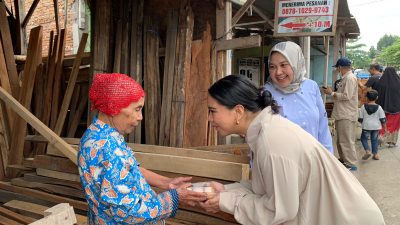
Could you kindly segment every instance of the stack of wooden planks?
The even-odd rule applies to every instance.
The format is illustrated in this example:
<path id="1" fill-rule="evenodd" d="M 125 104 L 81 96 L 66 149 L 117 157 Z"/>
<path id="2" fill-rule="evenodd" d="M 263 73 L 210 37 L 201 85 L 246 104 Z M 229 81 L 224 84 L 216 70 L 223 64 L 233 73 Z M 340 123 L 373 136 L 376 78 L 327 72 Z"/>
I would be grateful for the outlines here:
<path id="1" fill-rule="evenodd" d="M 207 150 L 189 149 L 158 146 L 131 143 L 127 144 L 135 151 L 135 156 L 142 166 L 155 172 L 169 177 L 186 176 L 193 176 L 193 182 L 211 181 L 212 180 L 224 183 L 239 181 L 245 179 L 249 179 L 249 172 L 248 157 L 244 155 L 237 155 Z M 33 158 L 24 160 L 24 165 L 32 170 L 32 172 L 26 172 L 22 177 L 10 179 L 10 182 L 0 182 L 0 197 L 5 192 L 19 195 L 23 194 L 25 197 L 37 199 L 45 203 L 42 207 L 48 207 L 62 202 L 68 203 L 73 206 L 79 216 L 78 222 L 87 211 L 87 206 L 79 180 L 78 170 L 75 164 L 66 158 L 48 155 L 37 155 Z M 181 205 L 176 218 L 169 220 L 170 224 L 234 224 L 235 222 L 232 216 L 224 213 L 214 214 L 208 214 L 197 208 L 193 208 Z M 26 140 L 33 142 L 46 142 L 45 137 L 34 135 L 26 136 Z M 63 140 L 70 144 L 75 150 L 80 139 L 74 138 L 64 138 Z M 228 146 L 227 150 L 220 146 L 220 151 L 232 152 L 232 149 L 245 149 L 246 146 L 238 145 L 236 146 Z M 17 200 L 29 202 L 29 199 L 25 200 L 20 198 L 12 199 L 6 198 L 4 203 L 9 206 Z M 155 188 L 156 192 L 164 191 Z M 23 216 L 29 216 L 29 214 L 23 214 Z M 20 212 L 18 209 L 13 211 Z M 10 206 L 9 209 L 13 210 Z"/>

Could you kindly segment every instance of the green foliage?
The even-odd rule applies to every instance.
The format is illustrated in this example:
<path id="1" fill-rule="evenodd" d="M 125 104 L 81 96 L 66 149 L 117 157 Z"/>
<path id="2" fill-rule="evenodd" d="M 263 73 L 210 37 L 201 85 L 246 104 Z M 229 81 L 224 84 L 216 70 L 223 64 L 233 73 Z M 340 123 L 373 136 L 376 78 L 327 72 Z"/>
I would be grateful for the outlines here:
<path id="1" fill-rule="evenodd" d="M 398 38 L 393 44 L 383 49 L 383 50 L 379 57 L 381 61 L 385 62 L 385 65 L 388 66 L 392 66 L 399 69 L 400 67 L 400 38 Z"/>
<path id="2" fill-rule="evenodd" d="M 399 37 L 400 36 L 392 35 L 385 34 L 384 36 L 380 38 L 377 44 L 377 50 L 381 51 L 385 48 L 392 45 L 397 39 L 398 41 Z"/>
<path id="3" fill-rule="evenodd" d="M 372 59 L 376 58 L 377 54 L 377 51 L 374 46 L 371 46 L 368 52 L 368 55 L 370 59 Z"/>
<path id="4" fill-rule="evenodd" d="M 346 56 L 351 60 L 353 64 L 353 68 L 358 69 L 358 68 L 362 69 L 366 69 L 369 68 L 370 63 L 372 60 L 369 56 L 369 52 L 368 52 L 362 49 L 366 47 L 366 45 L 364 44 L 357 43 L 358 40 L 350 40 L 347 42 L 346 49 Z"/>

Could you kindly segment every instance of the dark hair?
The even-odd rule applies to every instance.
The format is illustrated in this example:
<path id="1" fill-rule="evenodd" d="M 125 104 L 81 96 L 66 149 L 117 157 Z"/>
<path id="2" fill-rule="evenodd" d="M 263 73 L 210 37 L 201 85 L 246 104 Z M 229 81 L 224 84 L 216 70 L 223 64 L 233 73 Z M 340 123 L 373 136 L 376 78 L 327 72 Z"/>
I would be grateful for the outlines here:
<path id="1" fill-rule="evenodd" d="M 378 92 L 375 90 L 371 90 L 367 92 L 366 95 L 367 99 L 370 101 L 375 101 L 378 97 Z"/>
<path id="2" fill-rule="evenodd" d="M 271 106 L 272 110 L 274 114 L 279 113 L 279 108 L 276 101 L 273 99 L 272 95 L 269 91 L 257 88 L 251 80 L 246 77 L 242 75 L 229 75 L 219 80 L 215 83 L 208 89 L 208 93 L 220 104 L 225 106 L 230 109 L 232 109 L 237 105 L 241 105 L 247 110 L 252 112 L 256 112 L 260 111 L 266 107 Z"/>
<path id="3" fill-rule="evenodd" d="M 374 64 L 370 64 L 370 69 L 375 69 L 376 71 L 380 71 L 381 67 L 379 64 L 375 63 Z"/>

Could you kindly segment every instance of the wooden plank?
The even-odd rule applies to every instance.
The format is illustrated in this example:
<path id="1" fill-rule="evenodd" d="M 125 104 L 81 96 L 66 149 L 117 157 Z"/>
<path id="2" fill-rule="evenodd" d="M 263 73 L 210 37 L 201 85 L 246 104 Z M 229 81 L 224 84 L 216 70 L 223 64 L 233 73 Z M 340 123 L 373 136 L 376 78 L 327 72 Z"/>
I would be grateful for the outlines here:
<path id="1" fill-rule="evenodd" d="M 239 156 L 230 154 L 213 152 L 183 148 L 168 147 L 160 146 L 148 145 L 140 144 L 128 143 L 128 146 L 132 148 L 134 152 L 139 152 L 157 154 L 163 154 L 177 156 L 181 156 L 195 158 L 206 159 L 210 159 L 218 161 L 234 162 L 239 163 L 248 163 L 249 161 L 247 156 Z"/>
<path id="2" fill-rule="evenodd" d="M 23 225 L 23 223 L 20 223 L 6 217 L 2 215 L 0 215 L 0 225 Z"/>
<path id="3" fill-rule="evenodd" d="M 56 29 L 58 33 L 60 30 L 59 22 L 58 11 L 58 0 L 53 0 L 54 13 L 54 17 L 56 24 Z"/>
<path id="4" fill-rule="evenodd" d="M 42 176 L 48 177 L 65 180 L 76 182 L 80 182 L 80 179 L 79 175 L 75 174 L 67 173 L 45 169 L 41 168 L 37 168 L 36 171 L 37 175 Z"/>
<path id="5" fill-rule="evenodd" d="M 41 168 L 51 170 L 68 173 L 79 174 L 77 166 L 72 162 L 68 159 L 61 157 L 52 156 L 48 155 L 36 155 L 34 158 L 32 166 L 35 168 Z"/>
<path id="6" fill-rule="evenodd" d="M 71 126 L 72 121 L 78 106 L 78 102 L 80 102 L 80 98 L 81 86 L 82 85 L 78 84 L 75 87 L 75 91 L 74 91 L 71 99 L 69 115 L 68 114 L 67 130 L 69 130 Z"/>
<path id="7" fill-rule="evenodd" d="M 58 47 L 57 58 L 55 68 L 54 80 L 53 87 L 51 107 L 50 120 L 50 127 L 53 131 L 54 130 L 56 122 L 59 112 L 59 106 L 61 89 L 62 79 L 63 65 L 63 61 L 65 53 L 66 37 L 66 30 L 62 29 L 60 34 L 59 36 L 60 38 Z"/>
<path id="8" fill-rule="evenodd" d="M 22 27 L 26 27 L 26 26 L 30 19 L 40 0 L 34 0 L 31 6 L 22 23 L 21 24 Z"/>
<path id="9" fill-rule="evenodd" d="M 196 149 L 205 151 L 209 151 L 216 152 L 232 154 L 237 155 L 248 156 L 249 154 L 250 149 L 247 143 L 243 144 L 229 144 L 221 145 L 207 146 L 203 146 L 191 147 L 191 149 Z"/>
<path id="10" fill-rule="evenodd" d="M 81 60 L 85 49 L 88 36 L 88 34 L 87 33 L 83 33 L 81 39 L 75 60 L 71 73 L 69 77 L 67 88 L 65 92 L 60 111 L 54 128 L 54 132 L 58 135 L 62 135 L 61 134 L 68 111 L 68 110 L 74 90 L 79 70 L 81 64 Z M 59 152 L 54 147 L 50 146 L 49 146 L 47 150 L 47 151 L 50 155 L 53 152 Z"/>
<path id="11" fill-rule="evenodd" d="M 211 77 L 211 44 L 212 40 L 211 33 L 211 26 L 207 23 L 206 29 L 203 33 L 202 40 L 194 41 L 192 43 L 192 57 L 189 76 L 186 84 L 186 90 L 191 90 L 186 93 L 185 115 L 183 147 L 200 146 L 207 145 L 208 112 L 208 103 L 207 105 L 208 89 L 212 83 L 210 83 Z"/>
<path id="12" fill-rule="evenodd" d="M 4 2 L 3 0 L 0 4 L 0 38 L 3 45 L 3 49 L 7 67 L 8 74 L 10 82 L 11 88 L 12 93 L 11 91 L 12 96 L 17 97 L 19 96 L 20 82 L 17 71 L 14 58 L 14 54 L 13 47 L 10 30 L 5 10 Z"/>
<path id="13" fill-rule="evenodd" d="M 158 29 L 154 22 L 149 18 L 147 18 L 145 24 L 145 37 L 144 41 L 145 45 L 144 54 L 144 74 L 147 74 L 144 77 L 144 89 L 146 93 L 144 112 L 145 126 L 145 140 L 147 144 L 154 144 L 158 143 L 159 126 L 160 118 L 160 107 L 161 103 L 160 86 L 160 75 L 158 63 L 159 63 L 159 57 L 158 53 L 159 45 Z"/>
<path id="14" fill-rule="evenodd" d="M 142 83 L 143 79 L 143 65 L 142 67 L 143 59 L 143 22 L 144 0 L 133 1 L 132 6 L 131 36 L 130 63 L 130 76 L 134 79 L 140 84 Z M 141 143 L 141 138 L 142 136 L 141 131 L 142 123 L 140 122 L 136 127 L 134 131 L 130 133 L 128 138 L 129 142 Z"/>
<path id="15" fill-rule="evenodd" d="M 8 134 L 6 134 L 6 132 L 3 127 L 4 127 L 3 118 L 5 118 L 2 113 L 2 110 L 0 110 L 0 180 L 3 180 L 6 174 L 6 170 L 8 163 L 8 159 L 9 147 L 8 143 L 7 136 L 11 136 Z M 0 107 L 2 108 L 5 106 L 1 104 Z"/>
<path id="16" fill-rule="evenodd" d="M 12 91 L 10 83 L 9 74 L 8 74 L 6 62 L 4 57 L 4 53 L 5 53 L 2 45 L 0 40 L 0 86 L 4 88 L 8 93 L 12 94 Z M 14 114 L 10 109 L 6 107 L 3 111 L 3 116 L 6 116 L 3 118 L 7 118 L 7 120 L 4 120 L 5 125 L 5 129 L 9 132 L 10 132 L 10 127 L 13 123 L 14 119 Z"/>
<path id="17" fill-rule="evenodd" d="M 39 199 L 24 195 L 24 194 L 17 193 L 0 189 L 0 203 L 2 203 L 2 204 L 12 200 L 17 200 L 40 204 L 44 205 L 48 205 L 49 206 L 54 204 L 48 201 Z"/>
<path id="18" fill-rule="evenodd" d="M 50 194 L 40 191 L 27 188 L 19 187 L 11 185 L 9 182 L 0 181 L 0 189 L 23 194 L 27 196 L 29 196 L 55 203 L 68 203 L 72 205 L 75 208 L 87 211 L 88 210 L 88 206 L 86 202 L 75 200 L 68 198 L 63 197 L 56 195 Z"/>
<path id="19" fill-rule="evenodd" d="M 233 225 L 238 223 L 223 220 L 223 219 L 216 218 L 211 216 L 186 210 L 180 210 L 182 209 L 178 210 L 176 215 L 175 218 L 180 219 L 186 221 L 194 222 L 198 224 L 209 225 Z M 231 215 L 231 221 L 232 219 L 234 220 Z"/>
<path id="20" fill-rule="evenodd" d="M 260 35 L 251 35 L 253 36 L 243 37 L 227 40 L 220 40 L 214 41 L 214 48 L 218 51 L 228 50 L 235 49 L 243 49 L 247 48 L 260 47 L 261 45 L 261 40 L 262 40 Z"/>
<path id="21" fill-rule="evenodd" d="M 176 56 L 177 64 L 177 68 L 174 82 L 172 103 L 170 137 L 170 146 L 179 147 L 183 147 L 183 140 L 185 99 L 185 88 L 186 80 L 189 75 L 190 71 L 191 53 L 191 46 L 193 33 L 194 19 L 194 15 L 192 10 L 188 1 L 184 0 L 185 1 L 181 1 L 181 5 L 179 13 L 178 28 L 178 35 Z"/>
<path id="22" fill-rule="evenodd" d="M 74 212 L 73 207 L 72 207 L 67 203 L 62 203 L 45 210 L 44 215 L 45 213 L 45 218 L 38 220 L 31 224 L 32 225 L 72 225 L 78 222 Z"/>
<path id="23" fill-rule="evenodd" d="M 150 145 L 131 143 L 126 144 L 135 152 L 139 152 L 157 154 L 162 154 L 195 158 L 206 159 L 210 159 L 220 161 L 243 163 L 245 164 L 249 162 L 248 154 L 249 148 L 247 144 L 222 145 L 214 146 L 206 146 L 187 148 L 179 148 L 162 146 Z M 30 141 L 39 142 L 43 142 L 47 141 L 43 136 L 28 135 L 25 140 Z M 74 145 L 79 145 L 81 139 L 75 138 L 63 138 L 63 140 L 69 144 Z M 48 161 L 52 161 L 53 158 L 49 156 L 36 156 L 34 161 L 39 157 L 48 158 Z M 57 170 L 58 166 L 54 166 L 54 164 L 61 164 L 61 161 L 56 163 L 52 164 L 51 170 Z M 72 170 L 66 171 L 65 167 L 61 167 L 59 171 L 74 173 Z M 47 164 L 46 162 L 38 161 L 42 164 Z M 73 146 L 77 150 L 78 146 Z M 242 153 L 242 151 L 247 153 Z"/>
<path id="24" fill-rule="evenodd" d="M 242 17 L 246 12 L 252 5 L 255 1 L 256 0 L 247 0 L 243 5 L 236 13 L 232 18 L 231 27 L 235 26 L 237 23 Z"/>
<path id="25" fill-rule="evenodd" d="M 178 16 L 177 11 L 173 10 L 168 13 L 168 19 L 166 39 L 166 51 L 164 71 L 163 80 L 162 101 L 161 112 L 160 125 L 159 140 L 158 145 L 169 146 L 170 140 L 171 109 L 172 103 L 172 91 L 174 83 L 175 72 L 176 56 L 176 49 L 178 30 L 177 32 L 178 20 Z"/>
<path id="26" fill-rule="evenodd" d="M 31 101 L 32 97 L 36 73 L 40 63 L 41 63 L 42 51 L 42 28 L 41 26 L 34 28 L 30 31 L 30 42 L 29 40 L 27 59 L 24 69 L 23 76 L 22 85 L 20 93 L 19 101 L 24 108 L 30 108 Z M 26 121 L 18 117 L 14 121 L 12 133 L 12 137 L 10 147 L 12 154 L 9 155 L 9 165 L 18 164 L 22 164 L 23 156 L 24 141 L 22 141 L 26 135 L 26 131 L 27 125 Z M 9 176 L 15 176 L 16 174 L 10 172 Z M 11 106 L 6 103 L 9 107 L 13 107 Z M 0 89 L 3 91 L 5 89 Z"/>
<path id="27" fill-rule="evenodd" d="M 3 214 L 1 215 L 6 216 L 20 223 L 25 224 L 29 224 L 35 221 L 35 219 L 25 216 L 19 214 L 7 209 L 3 207 L 0 207 L 0 214 Z"/>
<path id="28" fill-rule="evenodd" d="M 12 200 L 5 203 L 4 206 L 11 210 L 12 210 L 18 213 L 32 218 L 39 219 L 43 218 L 44 212 L 44 211 L 50 207 L 46 206 L 29 202 L 17 200 Z"/>
<path id="29" fill-rule="evenodd" d="M 53 89 L 54 79 L 56 67 L 57 57 L 59 49 L 60 41 L 60 35 L 55 35 L 54 37 L 53 48 L 47 62 L 48 66 L 47 71 L 46 81 L 45 94 L 46 92 L 44 103 L 44 112 L 42 120 L 44 124 L 49 126 L 50 122 L 50 119 L 52 108 Z"/>
<path id="30" fill-rule="evenodd" d="M 11 180 L 11 184 L 15 186 L 24 187 L 33 189 L 37 189 L 48 193 L 55 194 L 68 197 L 78 198 L 84 200 L 85 198 L 83 191 L 84 190 L 78 190 L 74 188 L 63 186 L 62 185 L 48 184 L 32 181 L 25 180 L 24 178 L 14 178 L 12 179 Z"/>
<path id="31" fill-rule="evenodd" d="M 68 158 L 76 164 L 77 158 L 77 152 L 69 145 L 58 136 L 45 125 L 17 101 L 2 88 L 0 86 L 0 98 L 9 106 L 20 116 L 26 121 L 43 136 L 47 139 L 49 143 L 53 145 L 57 148 Z M 24 138 L 21 138 L 20 141 L 24 140 Z M 22 159 L 20 159 L 20 160 L 22 164 Z"/>
<path id="32" fill-rule="evenodd" d="M 73 117 L 69 128 L 67 133 L 67 137 L 74 137 L 75 134 L 78 126 L 81 120 L 83 114 L 87 108 L 88 98 L 88 89 L 86 86 L 85 88 L 81 88 L 82 95 L 77 109 L 75 112 L 74 117 Z"/>
<path id="33" fill-rule="evenodd" d="M 250 169 L 248 164 L 244 164 L 220 161 L 205 159 L 201 159 L 186 157 L 157 154 L 136 152 L 135 157 L 140 163 L 142 167 L 153 170 L 165 171 L 190 175 L 206 177 L 232 181 L 249 180 Z"/>
<path id="34" fill-rule="evenodd" d="M 80 190 L 82 190 L 82 186 L 80 183 L 80 182 L 69 181 L 56 178 L 52 178 L 43 176 L 39 176 L 35 173 L 25 173 L 23 179 L 27 181 L 44 183 L 45 184 L 52 184 L 61 185 L 73 188 Z"/>
<path id="35" fill-rule="evenodd" d="M 63 127 L 64 123 L 68 110 L 69 105 L 71 100 L 79 70 L 81 63 L 83 54 L 85 49 L 88 36 L 88 34 L 87 33 L 83 33 L 81 39 L 78 49 L 77 53 L 71 73 L 69 77 L 68 84 L 67 88 L 66 88 L 64 97 L 59 115 L 54 130 L 56 134 L 60 135 Z"/>
<path id="36" fill-rule="evenodd" d="M 45 215 L 45 211 L 50 208 L 50 207 L 38 204 L 28 202 L 13 200 L 3 204 L 7 207 L 18 212 L 24 212 L 24 214 L 28 214 L 31 217 L 39 219 L 44 217 L 43 216 Z M 87 225 L 87 217 L 82 215 L 76 214 L 77 222 L 78 225 Z"/>
<path id="37" fill-rule="evenodd" d="M 62 185 L 68 187 L 74 188 L 80 190 L 82 190 L 82 186 L 80 182 L 64 180 L 56 178 L 49 177 L 39 176 L 35 173 L 25 173 L 24 176 L 24 180 L 29 181 L 35 182 L 39 182 L 45 184 L 51 184 Z"/>

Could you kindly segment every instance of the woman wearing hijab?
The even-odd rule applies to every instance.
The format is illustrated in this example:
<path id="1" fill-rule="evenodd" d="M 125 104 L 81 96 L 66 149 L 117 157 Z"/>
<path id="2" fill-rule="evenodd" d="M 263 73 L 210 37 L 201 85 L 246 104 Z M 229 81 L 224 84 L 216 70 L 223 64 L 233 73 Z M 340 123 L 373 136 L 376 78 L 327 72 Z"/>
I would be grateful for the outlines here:
<path id="1" fill-rule="evenodd" d="M 269 57 L 269 72 L 270 76 L 264 88 L 270 92 L 281 108 L 281 115 L 284 117 L 297 124 L 313 136 L 333 154 L 332 138 L 328 126 L 328 120 L 326 110 L 322 100 L 321 94 L 318 86 L 315 81 L 305 78 L 306 72 L 304 56 L 300 47 L 293 42 L 288 41 L 278 43 L 271 49 Z"/>
<path id="2" fill-rule="evenodd" d="M 144 105 L 145 93 L 141 86 L 131 78 L 123 74 L 96 74 L 89 92 L 89 96 L 92 104 L 92 109 L 97 109 L 99 113 L 85 132 L 80 142 L 78 157 L 78 165 L 81 181 L 89 207 L 88 214 L 88 224 L 105 224 L 109 225 L 126 224 L 165 224 L 164 219 L 175 216 L 179 202 L 191 204 L 195 201 L 203 201 L 207 198 L 205 194 L 186 190 L 190 184 L 186 183 L 192 178 L 182 177 L 173 179 L 162 176 L 140 167 L 135 158 L 134 154 L 125 141 L 123 135 L 130 133 L 142 118 L 142 109 Z M 150 185 L 163 189 L 168 191 L 157 194 L 151 189 Z"/>
<path id="3" fill-rule="evenodd" d="M 396 72 L 395 68 L 391 67 L 387 67 L 378 83 L 377 91 L 379 95 L 377 102 L 383 109 L 385 112 L 387 120 L 387 128 L 386 141 L 390 147 L 394 147 L 396 145 L 398 138 L 398 133 L 400 126 L 400 78 Z M 381 135 L 384 135 L 384 130 L 381 130 Z"/>
<path id="4" fill-rule="evenodd" d="M 269 91 L 260 91 L 247 77 L 231 75 L 219 80 L 209 88 L 208 93 L 209 122 L 223 136 L 238 134 L 245 137 L 250 148 L 253 165 L 251 169 L 252 179 L 248 181 L 225 185 L 215 182 L 209 184 L 218 192 L 214 195 L 210 195 L 208 201 L 199 204 L 208 212 L 215 212 L 222 211 L 233 214 L 238 223 L 248 225 L 385 225 L 384 219 L 381 212 L 376 204 L 356 178 L 331 154 L 311 135 L 295 124 L 279 115 L 279 110 Z"/>

